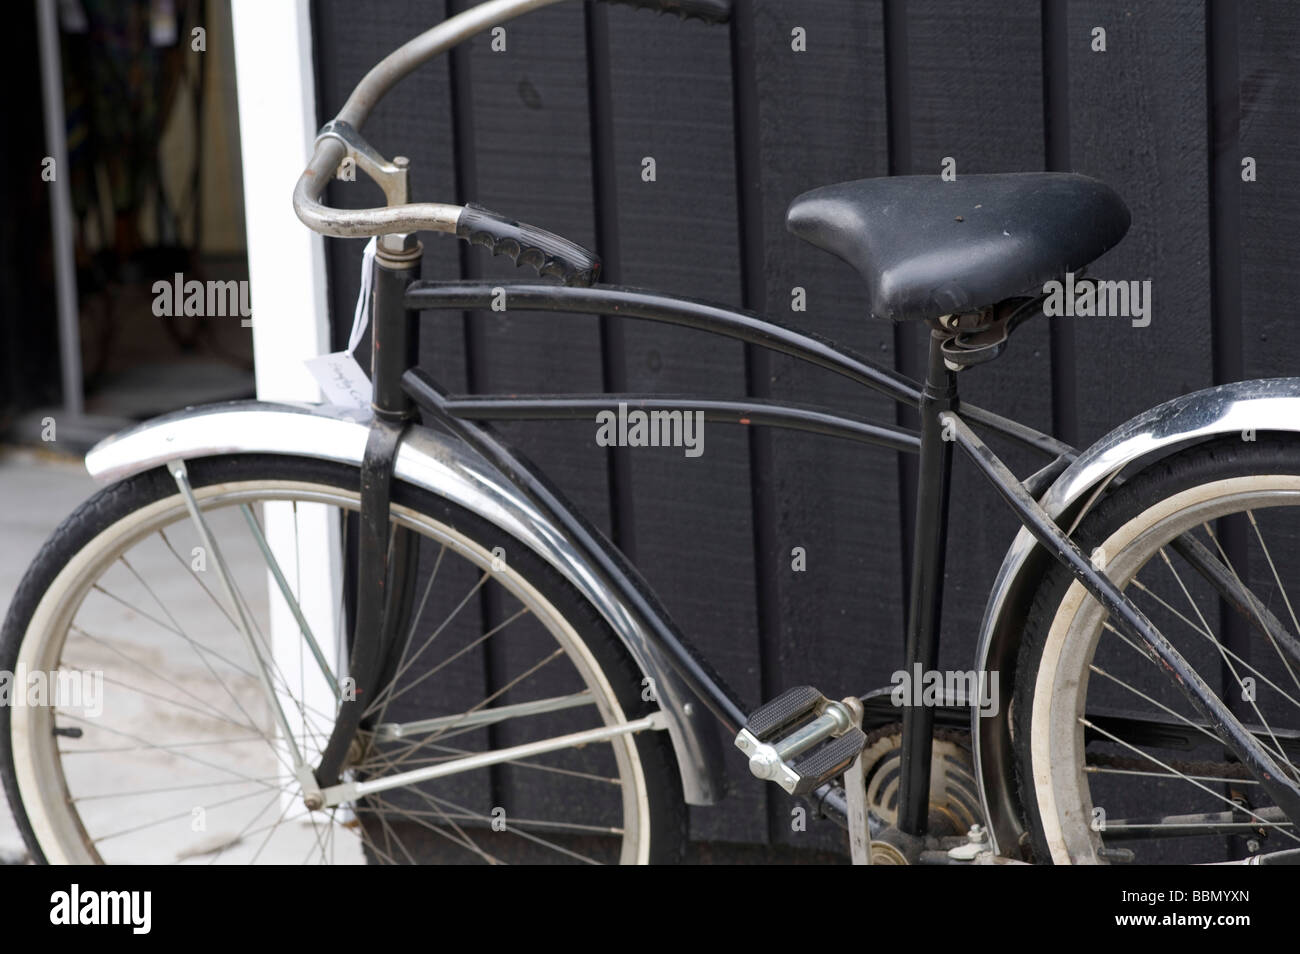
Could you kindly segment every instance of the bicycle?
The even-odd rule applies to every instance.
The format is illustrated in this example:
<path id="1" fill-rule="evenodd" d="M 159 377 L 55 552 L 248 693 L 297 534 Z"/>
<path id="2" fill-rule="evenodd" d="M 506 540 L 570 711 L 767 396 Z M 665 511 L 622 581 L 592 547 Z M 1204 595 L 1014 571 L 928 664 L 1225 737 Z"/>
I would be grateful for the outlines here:
<path id="1" fill-rule="evenodd" d="M 110 725 L 74 703 L 0 707 L 0 768 L 24 838 L 37 861 L 254 860 L 415 860 L 667 862 L 683 857 L 687 805 L 717 803 L 724 752 L 711 718 L 732 738 L 753 772 L 844 827 L 854 863 L 1118 862 L 1191 858 L 1276 863 L 1299 859 L 1300 734 L 1285 721 L 1300 704 L 1300 623 L 1272 551 L 1300 534 L 1300 378 L 1241 382 L 1187 395 L 1138 415 L 1084 450 L 958 399 L 958 376 L 1003 354 L 1016 327 L 1043 312 L 1049 283 L 1081 271 L 1125 236 L 1130 214 L 1111 188 L 1080 175 L 1049 173 L 861 180 L 813 189 L 792 203 L 786 223 L 797 235 L 851 263 L 867 282 L 874 317 L 925 322 L 931 330 L 927 378 L 917 383 L 816 336 L 724 305 L 599 283 L 599 257 L 568 240 L 477 206 L 410 202 L 407 162 L 383 158 L 357 132 L 379 98 L 421 63 L 478 33 L 557 0 L 489 0 L 414 38 L 371 70 L 321 134 L 293 196 L 299 219 L 324 236 L 374 236 L 371 409 L 241 402 L 185 410 L 127 430 L 90 451 L 87 468 L 107 485 L 60 525 L 23 580 L 0 633 L 0 666 L 13 673 L 102 672 L 117 715 L 164 703 L 170 717 L 153 725 Z M 709 422 L 803 430 L 920 456 L 903 675 L 929 687 L 911 697 L 897 685 L 836 699 L 804 685 L 750 710 L 720 680 L 623 555 L 491 428 L 496 420 L 587 419 L 620 404 L 653 413 L 698 412 Z M 507 309 L 621 316 L 709 331 L 802 360 L 919 410 L 919 431 L 791 403 L 645 395 L 452 395 L 415 365 L 420 313 Z M 970 681 L 929 680 L 936 670 L 953 449 L 985 476 L 1022 523 L 990 594 Z M 559 281 L 419 281 L 420 231 L 456 235 Z M 319 198 L 346 159 L 383 188 L 385 208 L 335 211 Z M 975 428 L 1041 452 L 1045 465 L 1021 481 Z M 729 0 L 620 0 L 724 23 Z M 301 578 L 298 554 L 326 553 L 338 593 Z M 129 797 L 134 821 L 123 827 L 113 803 Z M 225 827 L 208 837 L 209 813 Z M 163 602 L 180 585 L 187 601 Z"/>

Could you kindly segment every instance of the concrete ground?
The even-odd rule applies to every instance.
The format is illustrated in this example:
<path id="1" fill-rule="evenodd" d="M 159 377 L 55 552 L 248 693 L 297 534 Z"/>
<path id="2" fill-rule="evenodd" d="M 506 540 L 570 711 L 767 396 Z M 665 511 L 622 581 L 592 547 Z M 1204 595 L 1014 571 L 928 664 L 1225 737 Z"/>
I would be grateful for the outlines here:
<path id="1" fill-rule="evenodd" d="M 62 655 L 62 665 L 76 672 L 103 672 L 101 718 L 81 718 L 61 707 L 60 725 L 80 727 L 84 737 L 60 747 L 92 749 L 88 757 L 63 761 L 73 794 L 95 793 L 78 806 L 90 832 L 131 835 L 98 845 L 106 860 L 115 861 L 112 851 L 129 841 L 131 858 L 162 863 L 220 857 L 222 861 L 302 862 L 319 837 L 294 800 L 283 811 L 299 810 L 264 838 L 244 834 L 266 830 L 285 800 L 276 794 L 281 772 L 267 747 L 221 716 L 217 685 L 233 696 L 247 718 L 274 736 L 271 719 L 255 681 L 191 651 L 178 636 L 206 647 L 218 661 L 243 660 L 241 638 L 213 612 L 209 596 L 152 534 L 129 551 L 136 582 L 116 563 L 98 578 L 106 589 L 86 594 Z M 0 612 L 5 612 L 27 567 L 56 526 L 97 488 L 79 458 L 38 451 L 0 449 L 0 498 L 7 502 L 0 518 Z M 220 522 L 239 520 L 239 511 L 229 507 L 209 520 L 255 617 L 264 618 L 267 595 L 265 566 L 250 536 Z M 25 860 L 25 848 L 7 803 L 0 810 L 0 862 L 17 863 Z M 189 560 L 192 528 L 186 521 L 168 530 L 171 540 Z M 336 861 L 361 861 L 359 849 L 351 844 L 334 850 Z M 190 825 L 193 813 L 205 815 L 201 831 Z M 150 580 L 147 598 L 140 590 L 143 580 Z M 138 828 L 150 828 L 145 836 L 131 834 Z M 158 618 L 164 605 L 169 625 Z M 266 817 L 249 815 L 258 806 Z M 175 790 L 179 777 L 190 783 Z"/>

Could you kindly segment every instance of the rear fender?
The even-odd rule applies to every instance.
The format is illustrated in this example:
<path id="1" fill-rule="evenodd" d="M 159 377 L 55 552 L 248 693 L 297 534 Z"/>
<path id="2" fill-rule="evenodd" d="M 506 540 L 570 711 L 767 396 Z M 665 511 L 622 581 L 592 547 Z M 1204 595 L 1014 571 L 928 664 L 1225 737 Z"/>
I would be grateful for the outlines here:
<path id="1" fill-rule="evenodd" d="M 1175 398 L 1130 419 L 1089 447 L 1060 475 L 1039 501 L 1056 522 L 1068 530 L 1099 500 L 1107 485 L 1126 468 L 1139 467 L 1191 445 L 1234 433 L 1247 440 L 1270 433 L 1300 433 L 1300 377 L 1235 382 Z M 1051 558 L 1022 527 L 1004 558 L 983 617 L 976 654 L 977 671 L 998 671 L 998 718 L 981 718 L 976 708 L 972 717 L 972 738 L 982 801 L 996 851 L 1014 856 L 1023 828 L 1017 797 L 1014 761 L 1006 716 L 1014 685 L 1015 668 L 1024 622 L 1041 578 L 1051 564 Z"/>

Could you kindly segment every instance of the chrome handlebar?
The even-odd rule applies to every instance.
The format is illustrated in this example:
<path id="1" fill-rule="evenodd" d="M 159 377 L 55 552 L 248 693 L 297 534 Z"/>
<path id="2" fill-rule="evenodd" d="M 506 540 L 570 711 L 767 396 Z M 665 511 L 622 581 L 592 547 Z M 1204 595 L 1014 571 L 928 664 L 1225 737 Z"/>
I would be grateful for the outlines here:
<path id="1" fill-rule="evenodd" d="M 405 160 L 399 157 L 389 163 L 361 137 L 358 131 L 376 104 L 394 85 L 427 60 L 478 33 L 529 12 L 564 0 L 489 0 L 444 21 L 404 44 L 371 69 L 355 88 L 337 117 L 320 131 L 311 160 L 294 187 L 293 204 L 296 215 L 309 228 L 322 235 L 353 237 L 398 235 L 427 231 L 455 234 L 464 206 L 441 203 L 409 203 Z M 388 207 L 353 210 L 335 209 L 319 201 L 330 180 L 337 174 L 340 164 L 349 157 L 384 190 Z"/>
<path id="2" fill-rule="evenodd" d="M 403 156 L 392 161 L 372 162 L 380 156 L 349 127 L 336 120 L 326 125 L 317 139 L 313 158 L 295 186 L 293 201 L 295 213 L 306 226 L 319 234 L 339 237 L 390 236 L 429 230 L 454 234 L 463 206 L 442 203 L 408 203 L 407 163 Z M 383 188 L 388 202 L 388 207 L 357 210 L 335 209 L 318 200 L 343 161 L 348 158 L 352 160 Z"/>
<path id="3" fill-rule="evenodd" d="M 487 0 L 427 30 L 384 58 L 363 77 L 336 118 L 320 130 L 310 162 L 296 184 L 293 197 L 294 211 L 302 222 L 318 234 L 342 237 L 380 236 L 380 250 L 400 252 L 414 247 L 413 232 L 428 231 L 447 233 L 536 269 L 540 275 L 553 277 L 568 285 L 588 286 L 598 280 L 601 268 L 600 258 L 588 250 L 559 236 L 474 205 L 465 206 L 441 203 L 409 203 L 408 160 L 397 156 L 390 162 L 364 140 L 358 131 L 382 96 L 419 65 L 476 34 L 524 14 L 564 0 Z M 319 199 L 345 159 L 349 158 L 384 190 L 387 206 L 347 211 L 326 206 Z M 720 24 L 730 16 L 731 0 L 612 0 L 628 5 Z"/>

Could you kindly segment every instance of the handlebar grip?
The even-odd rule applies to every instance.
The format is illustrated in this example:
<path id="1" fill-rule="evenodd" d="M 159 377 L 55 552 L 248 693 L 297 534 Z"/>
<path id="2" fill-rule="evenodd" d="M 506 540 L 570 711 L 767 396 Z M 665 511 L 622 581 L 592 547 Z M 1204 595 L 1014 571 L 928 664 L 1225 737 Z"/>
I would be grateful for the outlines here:
<path id="1" fill-rule="evenodd" d="M 558 277 L 564 285 L 587 287 L 596 282 L 601 268 L 600 259 L 593 253 L 575 243 L 547 231 L 511 220 L 500 214 L 473 204 L 466 204 L 457 221 L 456 235 L 472 244 L 486 246 L 496 255 L 506 255 L 517 265 L 531 265 L 540 275 Z"/>
<path id="2" fill-rule="evenodd" d="M 657 11 L 661 13 L 673 13 L 685 19 L 690 18 L 700 19 L 705 22 L 717 24 L 727 22 L 731 13 L 731 0 L 608 0 L 608 2 Z"/>

